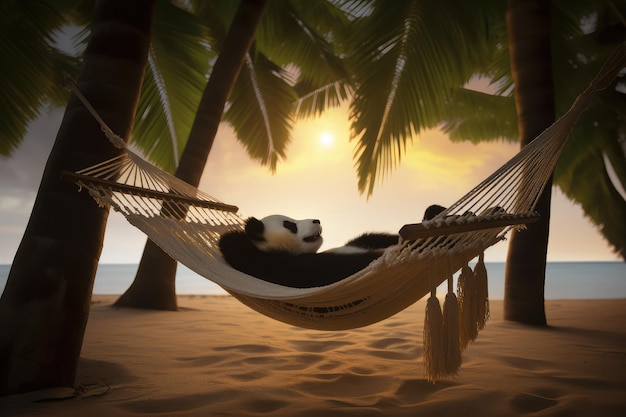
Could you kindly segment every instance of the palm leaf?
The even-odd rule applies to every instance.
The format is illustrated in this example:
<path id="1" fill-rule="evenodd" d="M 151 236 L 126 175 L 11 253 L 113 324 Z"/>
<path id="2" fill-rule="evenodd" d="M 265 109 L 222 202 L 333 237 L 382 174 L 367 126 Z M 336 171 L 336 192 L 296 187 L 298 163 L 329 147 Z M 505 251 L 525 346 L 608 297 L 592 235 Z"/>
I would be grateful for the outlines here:
<path id="1" fill-rule="evenodd" d="M 250 157 L 274 170 L 278 161 L 286 157 L 286 148 L 289 142 L 289 133 L 295 116 L 302 117 L 321 113 L 324 109 L 337 105 L 348 96 L 346 84 L 347 74 L 342 61 L 337 58 L 333 49 L 338 43 L 328 41 L 338 29 L 339 23 L 345 24 L 345 14 L 329 2 L 306 2 L 277 0 L 270 2 L 260 24 L 253 48 L 231 95 L 224 119 L 232 125 L 240 142 L 244 145 Z M 237 6 L 236 2 L 222 1 L 212 2 L 193 1 L 195 12 L 210 21 L 211 47 L 218 52 L 222 47 L 221 43 Z"/>
<path id="2" fill-rule="evenodd" d="M 574 166 L 570 165 L 570 176 L 576 180 L 567 182 L 562 177 L 556 182 L 566 195 L 580 204 L 586 216 L 598 227 L 605 238 L 612 246 L 616 253 L 619 253 L 622 258 L 626 259 L 626 224 L 623 217 L 626 212 L 626 202 L 614 186 L 607 173 L 603 153 L 600 149 L 596 147 L 595 152 L 589 152 Z M 623 150 L 620 150 L 623 158 Z"/>
<path id="3" fill-rule="evenodd" d="M 605 160 L 604 161 L 606 166 L 608 160 L 615 175 L 614 179 L 618 184 L 622 190 L 626 190 L 626 146 L 622 141 L 618 140 L 619 136 L 615 135 L 608 145 L 604 149 Z"/>
<path id="4" fill-rule="evenodd" d="M 296 93 L 299 97 L 295 104 L 295 116 L 298 118 L 304 118 L 318 116 L 326 110 L 330 108 L 336 107 L 349 98 L 349 95 L 352 90 L 349 84 L 349 79 L 342 79 L 320 86 L 313 85 L 304 81 L 298 83 L 293 87 Z"/>
<path id="5" fill-rule="evenodd" d="M 143 86 L 132 141 L 153 163 L 170 172 L 174 172 L 187 139 L 206 80 L 211 54 L 205 41 L 206 31 L 199 18 L 165 1 L 158 1 L 156 10 L 149 62 Z"/>
<path id="6" fill-rule="evenodd" d="M 478 65 L 488 52 L 483 13 L 457 2 L 440 1 L 436 2 L 377 2 L 372 4 L 372 12 L 367 17 L 357 20 L 353 31 L 355 38 L 350 44 L 355 46 L 351 62 L 351 68 L 354 74 L 355 91 L 350 113 L 352 138 L 356 140 L 355 153 L 359 190 L 371 194 L 376 180 L 384 177 L 399 161 L 408 141 L 413 134 L 434 126 L 444 118 L 447 103 L 452 100 L 452 91 L 462 86 L 476 70 Z"/>
<path id="7" fill-rule="evenodd" d="M 207 31 L 207 40 L 214 51 L 219 51 L 222 47 L 222 43 L 227 33 L 231 23 L 238 9 L 240 1 L 226 0 L 213 0 L 209 1 L 203 0 L 191 0 L 193 13 L 201 19 L 205 24 Z"/>
<path id="8" fill-rule="evenodd" d="M 442 122 L 441 127 L 449 136 L 450 140 L 457 142 L 462 141 L 469 141 L 476 143 L 501 139 L 512 142 L 519 140 L 517 124 L 517 118 L 513 96 L 503 96 L 464 89 L 460 89 L 455 95 L 455 99 L 448 103 L 447 110 L 447 118 Z"/>
<path id="9" fill-rule="evenodd" d="M 292 87 L 285 79 L 285 75 L 283 70 L 258 53 L 254 59 L 249 55 L 233 90 L 228 108 L 224 115 L 224 120 L 231 124 L 234 129 L 238 139 L 242 144 L 251 158 L 267 166 L 274 172 L 279 159 L 284 159 L 286 155 L 286 148 L 290 141 L 290 132 L 293 125 L 293 103 L 297 97 Z"/>
<path id="10" fill-rule="evenodd" d="M 616 174 L 615 180 L 624 188 L 626 184 L 626 152 L 622 141 L 626 133 L 626 96 L 618 86 L 623 84 L 623 78 L 615 81 L 612 86 L 596 96 L 592 105 L 581 117 L 569 138 L 556 167 L 554 175 L 555 182 L 567 196 L 581 206 L 585 214 L 599 229 L 604 237 L 618 254 L 626 259 L 626 230 L 623 219 L 623 214 L 626 210 L 626 202 L 607 173 L 607 159 Z M 590 62 L 585 65 L 581 65 L 578 72 L 595 72 L 600 62 Z"/>
<path id="11" fill-rule="evenodd" d="M 276 64 L 284 68 L 288 68 L 293 77 L 293 83 L 300 98 L 296 104 L 296 117 L 308 117 L 318 115 L 326 108 L 337 106 L 340 102 L 347 99 L 347 90 L 348 74 L 343 61 L 338 55 L 337 48 L 341 47 L 341 33 L 347 30 L 347 20 L 345 14 L 332 2 L 323 1 L 313 2 L 291 1 L 270 1 L 258 31 L 255 43 L 256 48 Z"/>
<path id="12" fill-rule="evenodd" d="M 53 105 L 65 102 L 69 94 L 64 88 L 78 72 L 78 61 L 58 50 L 55 45 L 56 38 L 66 21 L 63 13 L 67 11 L 65 3 L 53 5 L 43 2 L 32 2 L 10 1 L 0 4 L 0 53 L 7 58 L 0 69 L 0 88 L 2 92 L 0 100 L 0 110 L 3 122 L 0 126 L 0 155 L 8 156 L 19 146 L 29 123 L 38 117 L 43 107 L 53 98 Z"/>

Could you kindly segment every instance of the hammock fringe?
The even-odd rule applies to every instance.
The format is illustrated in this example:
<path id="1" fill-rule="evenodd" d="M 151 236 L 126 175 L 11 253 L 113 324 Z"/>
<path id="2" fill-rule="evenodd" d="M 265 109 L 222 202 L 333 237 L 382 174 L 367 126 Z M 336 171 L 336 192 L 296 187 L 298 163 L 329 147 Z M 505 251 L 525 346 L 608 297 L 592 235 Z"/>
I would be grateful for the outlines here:
<path id="1" fill-rule="evenodd" d="M 476 324 L 475 311 L 472 307 L 475 290 L 475 277 L 470 267 L 466 264 L 462 269 L 457 283 L 458 287 L 457 291 L 458 295 L 459 310 L 460 332 L 459 338 L 461 348 L 464 349 L 477 337 L 478 332 Z"/>
<path id="2" fill-rule="evenodd" d="M 462 352 L 460 342 L 460 333 L 459 329 L 460 325 L 458 302 L 456 295 L 452 292 L 448 292 L 445 298 L 443 312 L 444 343 L 445 355 L 445 370 L 446 376 L 451 376 L 456 375 L 462 364 Z"/>
<path id="3" fill-rule="evenodd" d="M 443 339 L 443 316 L 439 300 L 434 293 L 427 300 L 423 338 L 424 361 L 424 371 L 426 378 L 429 382 L 435 382 L 443 377 L 447 376 L 446 356 Z"/>
<path id="4" fill-rule="evenodd" d="M 478 331 L 482 330 L 485 326 L 486 323 L 489 318 L 490 314 L 488 291 L 488 279 L 487 272 L 484 261 L 484 254 L 480 254 L 476 265 L 474 269 L 474 275 L 476 287 L 476 302 L 477 306 L 476 319 L 477 320 L 476 325 Z"/>

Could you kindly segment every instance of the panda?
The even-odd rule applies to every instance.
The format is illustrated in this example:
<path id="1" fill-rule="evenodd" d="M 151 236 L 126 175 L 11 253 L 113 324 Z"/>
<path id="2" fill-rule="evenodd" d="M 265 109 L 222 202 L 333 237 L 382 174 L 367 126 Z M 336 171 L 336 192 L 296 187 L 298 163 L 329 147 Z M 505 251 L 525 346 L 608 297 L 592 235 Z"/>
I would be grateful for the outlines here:
<path id="1" fill-rule="evenodd" d="M 284 251 L 295 255 L 305 253 L 316 253 L 323 243 L 321 222 L 316 219 L 297 220 L 281 215 L 272 215 L 259 220 L 253 217 L 249 218 L 246 222 L 245 229 L 246 234 L 259 250 L 267 252 L 272 251 Z"/>
<path id="2" fill-rule="evenodd" d="M 226 262 L 236 269 L 263 280 L 290 287 L 303 288 L 324 286 L 345 278 L 364 268 L 381 255 L 383 251 L 372 251 L 364 250 L 354 253 L 317 252 L 323 242 L 321 222 L 316 219 L 297 220 L 283 215 L 272 215 L 261 219 L 252 217 L 246 220 L 244 231 L 231 231 L 222 235 L 219 242 L 219 247 Z"/>
<path id="3" fill-rule="evenodd" d="M 366 267 L 373 261 L 382 255 L 384 249 L 399 242 L 399 235 L 380 233 L 365 233 L 347 242 L 345 246 L 317 253 L 323 242 L 321 222 L 317 219 L 298 220 L 282 215 L 272 215 L 261 219 L 251 217 L 246 220 L 244 230 L 226 232 L 220 238 L 218 246 L 226 262 L 235 269 L 263 280 L 285 286 L 300 288 L 306 288 L 324 286 L 341 280 Z"/>

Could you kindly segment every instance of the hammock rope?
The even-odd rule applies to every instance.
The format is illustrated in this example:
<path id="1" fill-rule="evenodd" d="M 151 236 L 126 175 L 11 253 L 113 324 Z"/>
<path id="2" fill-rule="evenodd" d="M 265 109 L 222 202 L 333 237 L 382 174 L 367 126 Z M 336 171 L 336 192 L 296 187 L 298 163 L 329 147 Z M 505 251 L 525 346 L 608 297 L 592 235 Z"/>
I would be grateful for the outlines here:
<path id="1" fill-rule="evenodd" d="M 267 282 L 234 269 L 225 262 L 218 248 L 218 241 L 224 232 L 243 229 L 244 219 L 238 215 L 236 206 L 224 203 L 152 165 L 127 148 L 120 156 L 74 173 L 64 173 L 66 179 L 87 190 L 98 204 L 111 206 L 171 256 L 194 271 L 219 285 L 244 304 L 272 318 L 297 326 L 322 330 L 341 330 L 366 326 L 392 316 L 429 294 L 426 335 L 425 342 L 427 379 L 432 380 L 455 373 L 460 365 L 456 352 L 472 341 L 488 316 L 486 277 L 482 255 L 485 249 L 504 239 L 510 230 L 538 220 L 534 208 L 555 166 L 572 128 L 597 91 L 608 86 L 626 64 L 626 49 L 622 46 L 607 62 L 598 75 L 563 116 L 501 167 L 434 219 L 418 224 L 406 225 L 400 230 L 401 242 L 389 248 L 366 268 L 336 283 L 316 288 L 293 288 Z M 435 295 L 436 287 L 448 279 L 449 289 L 443 316 Z M 75 92 L 97 119 L 106 135 L 119 145 L 118 136 L 111 131 L 75 87 Z M 452 275 L 462 269 L 457 300 L 452 290 Z M 474 272 L 467 265 L 478 256 L 479 261 Z M 456 338 L 455 347 L 447 342 Z M 467 284 L 461 289 L 461 280 Z"/>

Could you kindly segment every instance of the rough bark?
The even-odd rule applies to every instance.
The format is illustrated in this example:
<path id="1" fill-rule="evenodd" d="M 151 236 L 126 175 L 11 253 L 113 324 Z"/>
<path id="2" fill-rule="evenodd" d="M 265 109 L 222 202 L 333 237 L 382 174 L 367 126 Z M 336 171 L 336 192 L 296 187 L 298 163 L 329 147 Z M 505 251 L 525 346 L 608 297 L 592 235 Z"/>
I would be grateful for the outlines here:
<path id="1" fill-rule="evenodd" d="M 247 53 L 253 41 L 256 30 L 268 0 L 243 0 L 232 23 L 199 104 L 198 110 L 176 172 L 177 177 L 194 186 L 198 186 L 220 123 L 226 102 L 241 70 Z M 176 310 L 177 306 L 175 287 L 175 278 L 177 262 L 148 239 L 134 281 L 125 293 L 116 301 L 115 306 L 149 309 Z"/>
<path id="2" fill-rule="evenodd" d="M 515 86 L 514 91 L 521 145 L 525 146 L 555 121 L 555 113 L 550 44 L 550 2 L 546 0 L 527 0 L 523 1 L 509 0 L 507 4 L 506 18 L 511 62 L 511 70 Z M 546 325 L 544 302 L 544 292 L 550 212 L 551 179 L 545 189 L 536 208 L 542 217 L 540 222 L 529 225 L 527 230 L 513 232 L 510 241 L 505 274 L 504 319 L 534 325 Z"/>
<path id="3" fill-rule="evenodd" d="M 0 395 L 17 393 L 59 386 L 73 386 L 89 310 L 94 279 L 101 250 L 108 209 L 98 207 L 87 193 L 78 193 L 75 185 L 60 182 L 60 173 L 65 170 L 77 170 L 114 156 L 119 152 L 109 144 L 94 119 L 75 98 L 71 98 L 45 169 L 28 225 L 14 260 L 0 305 Z M 149 45 L 153 0 L 103 0 L 96 3 L 90 38 L 77 86 L 116 133 L 129 137 L 139 95 Z"/>

